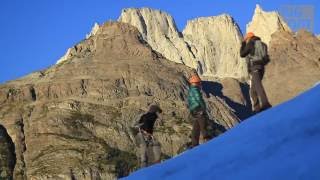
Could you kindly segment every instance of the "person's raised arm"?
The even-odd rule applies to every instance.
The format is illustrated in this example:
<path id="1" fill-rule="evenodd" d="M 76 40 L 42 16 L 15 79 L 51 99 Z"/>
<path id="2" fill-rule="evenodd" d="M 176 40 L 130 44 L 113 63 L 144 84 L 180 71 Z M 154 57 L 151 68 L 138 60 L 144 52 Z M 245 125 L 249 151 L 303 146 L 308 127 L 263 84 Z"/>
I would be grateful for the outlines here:
<path id="1" fill-rule="evenodd" d="M 253 47 L 254 43 L 253 45 L 253 41 L 249 41 L 247 44 L 244 40 L 241 45 L 240 52 L 240 56 L 243 58 L 247 56 L 251 51 Z"/>

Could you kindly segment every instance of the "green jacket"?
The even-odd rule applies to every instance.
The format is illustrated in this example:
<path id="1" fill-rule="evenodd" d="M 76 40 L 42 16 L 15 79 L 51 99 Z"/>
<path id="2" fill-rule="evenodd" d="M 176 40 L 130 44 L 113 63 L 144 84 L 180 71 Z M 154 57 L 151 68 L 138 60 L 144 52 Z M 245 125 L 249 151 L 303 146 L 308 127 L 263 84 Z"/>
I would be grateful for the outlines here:
<path id="1" fill-rule="evenodd" d="M 196 86 L 190 86 L 188 93 L 188 104 L 190 112 L 193 112 L 195 109 L 200 108 L 204 110 L 206 109 L 206 106 L 201 93 L 199 88 Z"/>

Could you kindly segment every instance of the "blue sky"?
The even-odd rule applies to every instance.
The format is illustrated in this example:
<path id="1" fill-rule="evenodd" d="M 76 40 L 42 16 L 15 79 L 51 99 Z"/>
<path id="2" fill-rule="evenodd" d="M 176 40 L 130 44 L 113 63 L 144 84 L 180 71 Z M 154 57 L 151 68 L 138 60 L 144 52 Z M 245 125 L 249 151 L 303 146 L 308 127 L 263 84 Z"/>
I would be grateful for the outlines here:
<path id="1" fill-rule="evenodd" d="M 245 25 L 251 20 L 256 4 L 260 4 L 264 10 L 279 10 L 285 5 L 311 5 L 315 7 L 314 28 L 314 32 L 320 35 L 320 14 L 319 10 L 320 6 L 319 0 L 265 0 L 259 1 L 251 0 L 246 2 L 237 0 L 1 0 L 0 3 L 0 65 L 0 83 L 18 78 L 35 71 L 47 68 L 54 64 L 63 55 L 67 49 L 83 39 L 95 22 L 102 23 L 108 20 L 116 20 L 119 16 L 122 8 L 135 7 L 149 7 L 162 10 L 167 12 L 173 16 L 179 29 L 182 30 L 188 20 L 202 16 L 214 16 L 223 13 L 227 13 L 233 16 L 243 31 L 245 31 Z"/>

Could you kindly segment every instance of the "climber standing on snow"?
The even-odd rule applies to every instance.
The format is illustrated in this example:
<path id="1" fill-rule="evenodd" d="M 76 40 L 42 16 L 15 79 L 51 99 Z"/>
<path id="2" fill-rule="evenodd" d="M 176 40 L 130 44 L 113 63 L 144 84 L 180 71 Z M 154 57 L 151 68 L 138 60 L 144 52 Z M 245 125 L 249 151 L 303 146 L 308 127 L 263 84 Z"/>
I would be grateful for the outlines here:
<path id="1" fill-rule="evenodd" d="M 139 120 L 134 126 L 137 130 L 138 128 L 138 133 L 135 138 L 137 143 L 139 147 L 140 165 L 141 168 L 144 167 L 160 162 L 161 152 L 161 150 L 159 142 L 154 138 L 153 133 L 154 125 L 159 116 L 159 113 L 162 113 L 162 111 L 158 105 L 151 105 L 149 108 L 148 112 L 147 112 L 141 116 Z M 153 153 L 153 160 L 150 164 L 150 161 L 151 157 L 149 157 L 148 148 L 151 148 Z"/>
<path id="2" fill-rule="evenodd" d="M 201 80 L 197 73 L 193 72 L 190 79 L 189 80 L 190 85 L 188 93 L 188 105 L 191 116 L 192 124 L 193 122 L 192 137 L 192 147 L 199 145 L 200 131 L 204 140 L 205 141 L 206 141 L 210 139 L 207 133 L 206 127 L 207 123 L 206 108 L 205 102 L 202 96 L 202 94 L 200 90 L 201 88 Z"/>
<path id="3" fill-rule="evenodd" d="M 248 67 L 248 71 L 250 76 L 250 95 L 252 107 L 252 110 L 255 114 L 271 107 L 266 95 L 264 88 L 262 84 L 262 80 L 264 73 L 264 66 L 268 63 L 269 59 L 268 58 L 267 45 L 262 42 L 260 38 L 256 36 L 252 32 L 248 32 L 244 39 L 241 46 L 240 53 L 240 57 L 246 57 Z"/>

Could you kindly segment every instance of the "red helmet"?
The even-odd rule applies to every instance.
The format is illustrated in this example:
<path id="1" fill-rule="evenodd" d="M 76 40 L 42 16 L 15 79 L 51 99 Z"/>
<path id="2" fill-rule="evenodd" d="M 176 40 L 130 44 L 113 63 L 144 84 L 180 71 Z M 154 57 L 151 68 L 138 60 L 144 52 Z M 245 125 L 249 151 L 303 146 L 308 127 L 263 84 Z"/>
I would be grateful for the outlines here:
<path id="1" fill-rule="evenodd" d="M 201 80 L 199 76 L 197 75 L 192 75 L 190 79 L 189 78 L 189 83 L 192 84 L 200 84 L 201 82 Z"/>
<path id="2" fill-rule="evenodd" d="M 244 40 L 245 40 L 249 39 L 255 36 L 255 35 L 253 32 L 249 32 L 245 35 Z"/>

